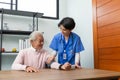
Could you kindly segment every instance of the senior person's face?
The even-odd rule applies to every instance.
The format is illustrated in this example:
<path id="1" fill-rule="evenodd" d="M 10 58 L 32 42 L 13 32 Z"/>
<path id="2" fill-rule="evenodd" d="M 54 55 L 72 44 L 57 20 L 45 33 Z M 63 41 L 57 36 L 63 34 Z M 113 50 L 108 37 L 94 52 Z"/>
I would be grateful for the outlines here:
<path id="1" fill-rule="evenodd" d="M 37 35 L 35 40 L 34 40 L 31 42 L 33 47 L 38 50 L 39 49 L 41 49 L 42 48 L 44 43 L 44 39 L 42 35 Z"/>

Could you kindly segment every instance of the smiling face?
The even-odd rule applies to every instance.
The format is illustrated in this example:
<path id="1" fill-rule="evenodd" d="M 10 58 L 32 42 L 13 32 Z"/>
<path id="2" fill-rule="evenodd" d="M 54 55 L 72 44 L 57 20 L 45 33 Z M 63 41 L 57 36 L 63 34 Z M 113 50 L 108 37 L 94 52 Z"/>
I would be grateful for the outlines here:
<path id="1" fill-rule="evenodd" d="M 65 37 L 69 36 L 71 32 L 72 31 L 68 29 L 64 29 L 66 28 L 62 25 L 59 26 L 61 27 L 59 27 L 62 33 Z"/>
<path id="2" fill-rule="evenodd" d="M 34 36 L 37 37 L 33 40 L 31 40 L 32 47 L 38 50 L 41 49 L 42 49 L 44 43 L 44 39 L 43 36 L 38 34 L 39 35 Z"/>

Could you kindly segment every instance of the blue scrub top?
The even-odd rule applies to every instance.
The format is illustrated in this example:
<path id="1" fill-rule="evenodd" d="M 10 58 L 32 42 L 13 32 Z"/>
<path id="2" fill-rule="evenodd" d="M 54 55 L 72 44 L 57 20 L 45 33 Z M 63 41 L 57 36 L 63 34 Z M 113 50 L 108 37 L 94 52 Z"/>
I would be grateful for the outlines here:
<path id="1" fill-rule="evenodd" d="M 72 32 L 71 33 L 67 42 L 67 44 L 64 37 L 62 33 L 59 33 L 55 35 L 49 47 L 57 52 L 58 58 L 58 63 L 63 64 L 67 62 L 68 62 L 73 65 L 74 63 L 75 65 L 75 53 L 80 53 L 83 49 L 84 51 L 84 47 L 79 36 L 76 34 Z"/>

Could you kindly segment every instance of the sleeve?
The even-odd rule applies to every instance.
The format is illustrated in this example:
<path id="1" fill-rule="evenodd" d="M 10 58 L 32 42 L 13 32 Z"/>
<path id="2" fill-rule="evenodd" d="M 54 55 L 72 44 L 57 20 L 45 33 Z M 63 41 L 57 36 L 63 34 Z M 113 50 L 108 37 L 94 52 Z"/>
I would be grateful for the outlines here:
<path id="1" fill-rule="evenodd" d="M 76 54 L 75 57 L 75 63 L 80 63 L 80 53 L 74 53 Z"/>
<path id="2" fill-rule="evenodd" d="M 78 53 L 82 51 L 83 49 L 84 51 L 84 47 L 80 38 L 79 36 L 79 39 L 78 39 L 76 44 L 75 53 Z"/>
<path id="3" fill-rule="evenodd" d="M 52 69 L 59 69 L 59 66 L 62 65 L 56 62 L 52 62 L 50 66 Z"/>
<path id="4" fill-rule="evenodd" d="M 58 53 L 54 50 L 53 49 L 51 55 L 54 56 L 58 55 L 56 54 Z"/>
<path id="5" fill-rule="evenodd" d="M 25 70 L 25 69 L 27 65 L 23 65 L 24 53 L 22 52 L 20 52 L 17 56 L 15 60 L 12 65 L 12 69 L 15 70 Z"/>
<path id="6" fill-rule="evenodd" d="M 57 46 L 58 42 L 56 41 L 58 41 L 56 36 L 55 35 L 51 42 L 49 47 L 54 50 L 57 51 L 58 50 L 57 48 L 58 44 Z"/>

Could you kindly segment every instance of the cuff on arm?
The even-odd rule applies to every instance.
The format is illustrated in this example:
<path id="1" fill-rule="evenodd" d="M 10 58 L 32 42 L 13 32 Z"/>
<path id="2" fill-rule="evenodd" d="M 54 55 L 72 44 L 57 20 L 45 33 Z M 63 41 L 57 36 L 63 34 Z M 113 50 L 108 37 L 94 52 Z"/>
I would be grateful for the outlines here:
<path id="1" fill-rule="evenodd" d="M 52 63 L 51 63 L 50 67 L 55 69 L 59 69 L 59 68 L 61 64 L 57 63 L 58 62 L 54 62 Z"/>

